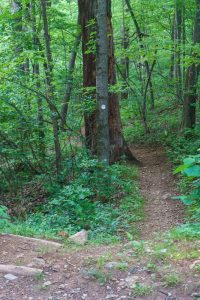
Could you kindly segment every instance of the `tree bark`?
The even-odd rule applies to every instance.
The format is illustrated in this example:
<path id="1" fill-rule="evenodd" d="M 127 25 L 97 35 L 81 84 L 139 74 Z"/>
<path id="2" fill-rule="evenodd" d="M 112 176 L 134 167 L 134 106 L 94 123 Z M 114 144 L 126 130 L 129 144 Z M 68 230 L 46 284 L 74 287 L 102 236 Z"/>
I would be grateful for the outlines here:
<path id="1" fill-rule="evenodd" d="M 113 163 L 120 160 L 121 157 L 124 153 L 125 148 L 124 147 L 124 141 L 123 137 L 121 119 L 120 114 L 119 99 L 118 95 L 114 92 L 110 92 L 109 95 L 109 123 L 110 145 L 110 162 Z M 109 50 L 108 63 L 109 75 L 108 80 L 111 87 L 115 85 L 117 83 L 116 74 L 116 69 L 114 51 L 113 31 L 112 24 L 112 23 L 111 0 L 107 0 L 107 16 L 108 36 L 109 44 L 108 48 Z"/>
<path id="2" fill-rule="evenodd" d="M 45 69 L 46 75 L 46 97 L 49 108 L 51 112 L 51 117 L 53 129 L 54 143 L 55 152 L 56 160 L 56 168 L 57 174 L 59 174 L 61 170 L 62 157 L 61 154 L 61 148 L 59 138 L 58 112 L 54 103 L 55 93 L 55 89 L 53 81 L 53 60 L 51 50 L 50 37 L 48 24 L 47 11 L 47 4 L 46 0 L 41 0 L 42 13 L 44 30 L 44 37 L 46 53 L 46 71 Z"/>
<path id="3" fill-rule="evenodd" d="M 176 0 L 175 11 L 174 33 L 174 43 L 175 47 L 174 52 L 174 78 L 175 82 L 177 99 L 180 101 L 182 101 L 182 80 L 181 61 L 181 54 L 182 34 L 182 3 L 179 2 L 181 1 Z"/>
<path id="4" fill-rule="evenodd" d="M 45 142 L 44 137 L 45 139 L 44 128 L 43 105 L 43 101 L 41 96 L 37 94 L 37 112 L 38 132 L 38 137 L 39 155 L 40 159 L 44 162 L 45 158 Z M 31 0 L 30 4 L 31 16 L 31 21 L 33 36 L 33 48 L 36 54 L 39 49 L 38 39 L 37 35 L 36 14 L 35 0 Z M 33 75 L 36 87 L 36 88 L 39 92 L 41 88 L 40 77 L 40 66 L 38 62 L 34 59 L 33 64 Z"/>
<path id="5" fill-rule="evenodd" d="M 125 0 L 127 6 L 130 13 L 130 14 L 135 26 L 137 35 L 139 40 L 139 45 L 141 49 L 144 49 L 143 36 L 144 36 L 141 30 L 136 18 L 133 10 L 130 3 L 130 0 Z M 153 85 L 151 77 L 150 70 L 149 62 L 146 60 L 145 59 L 144 64 L 146 71 L 147 77 L 147 81 L 149 77 L 150 78 L 149 85 L 150 97 L 151 101 L 150 106 L 151 104 L 151 109 L 153 110 L 155 105 L 154 94 Z"/>
<path id="6" fill-rule="evenodd" d="M 79 0 L 79 9 L 80 19 L 82 31 L 82 41 L 83 63 L 83 86 L 87 88 L 91 87 L 95 88 L 96 84 L 96 55 L 95 51 L 91 51 L 88 46 L 91 42 L 90 37 L 94 35 L 96 28 L 94 20 L 96 19 L 96 1 L 90 0 Z M 119 100 L 117 94 L 113 92 L 109 92 L 109 125 L 110 147 L 110 163 L 113 163 L 119 160 L 124 153 L 124 144 L 122 130 L 122 126 L 120 117 Z M 114 49 L 113 36 L 111 8 L 111 1 L 107 0 L 107 19 L 108 41 L 108 82 L 111 87 L 116 84 L 116 75 L 115 64 Z M 96 109 L 91 113 L 85 113 L 85 131 L 87 146 L 93 154 L 97 154 L 97 113 Z M 94 92 L 92 91 L 84 93 L 89 97 L 95 99 Z"/>
<path id="7" fill-rule="evenodd" d="M 90 109 L 85 111 L 84 115 L 85 127 L 85 131 L 86 147 L 91 150 L 91 153 L 97 155 L 97 143 L 96 138 L 97 134 L 96 119 L 96 102 L 95 97 L 96 75 L 96 57 L 94 49 L 91 50 L 90 43 L 94 44 L 94 34 L 96 30 L 96 27 L 94 23 L 96 11 L 96 0 L 92 1 L 93 0 L 78 0 L 80 21 L 81 26 L 82 38 L 82 45 L 83 67 L 83 76 L 84 100 L 95 108 L 90 110 Z"/>
<path id="8" fill-rule="evenodd" d="M 109 106 L 108 83 L 108 48 L 107 25 L 107 0 L 97 0 L 97 47 L 96 70 L 96 84 L 97 106 L 97 134 L 98 132 L 97 139 L 97 148 L 99 161 L 109 164 L 110 149 L 109 132 L 109 125 L 108 120 Z"/>
<path id="9" fill-rule="evenodd" d="M 73 86 L 73 76 L 77 54 L 78 49 L 81 41 L 81 34 L 80 30 L 77 34 L 77 36 L 75 39 L 71 54 L 69 62 L 68 69 L 67 81 L 65 91 L 62 108 L 61 111 L 61 121 L 60 126 L 62 131 L 64 131 L 65 127 L 68 109 L 70 99 Z M 80 21 L 78 16 L 78 20 L 77 24 L 78 26 L 80 25 Z"/>
<path id="10" fill-rule="evenodd" d="M 123 87 L 124 91 L 121 94 L 121 99 L 127 99 L 128 97 L 127 84 L 129 77 L 129 57 L 125 55 L 125 53 L 122 53 L 123 57 L 121 60 L 121 72 L 122 78 L 124 82 Z M 122 50 L 125 52 L 129 47 L 129 25 L 128 27 L 125 21 L 125 14 L 127 11 L 127 9 L 123 8 L 123 15 L 122 34 Z"/>
<path id="11" fill-rule="evenodd" d="M 199 72 L 200 66 L 199 59 L 199 55 L 194 49 L 192 54 L 194 61 L 191 66 L 188 67 L 186 76 L 185 89 L 183 108 L 183 128 L 189 128 L 191 129 L 195 127 L 196 121 L 196 104 L 198 96 L 197 91 L 197 87 Z M 193 36 L 193 44 L 195 47 L 195 45 L 200 43 L 200 0 L 196 0 L 196 9 L 197 9 L 195 18 Z"/>

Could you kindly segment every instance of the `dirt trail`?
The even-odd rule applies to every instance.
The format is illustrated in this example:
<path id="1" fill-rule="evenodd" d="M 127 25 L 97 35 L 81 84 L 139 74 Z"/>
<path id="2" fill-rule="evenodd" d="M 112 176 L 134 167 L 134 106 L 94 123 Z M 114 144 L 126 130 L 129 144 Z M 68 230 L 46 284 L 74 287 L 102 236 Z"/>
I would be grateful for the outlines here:
<path id="1" fill-rule="evenodd" d="M 17 275 L 16 280 L 9 280 L 5 278 L 5 274 L 0 274 L 0 300 L 105 300 L 109 299 L 118 300 L 160 300 L 173 299 L 166 296 L 169 292 L 176 296 L 178 300 L 190 300 L 195 299 L 190 295 L 194 292 L 200 292 L 198 285 L 200 275 L 194 279 L 190 266 L 195 260 L 195 258 L 183 261 L 173 261 L 173 269 L 184 277 L 181 284 L 177 286 L 169 288 L 163 283 L 167 270 L 162 260 L 156 259 L 155 261 L 158 272 L 154 274 L 147 269 L 147 265 L 152 259 L 152 253 L 146 252 L 142 258 L 136 255 L 136 251 L 130 243 L 126 244 L 106 246 L 93 246 L 89 244 L 82 248 L 76 247 L 72 248 L 67 246 L 60 249 L 54 249 L 48 248 L 42 244 L 35 241 L 23 240 L 17 237 L 0 235 L 0 264 L 11 264 L 19 266 L 28 266 L 42 269 L 43 275 L 41 276 L 29 277 Z M 138 148 L 134 147 L 133 152 L 143 163 L 140 174 L 140 183 L 141 191 L 145 199 L 145 209 L 146 219 L 139 224 L 142 235 L 142 239 L 150 239 L 156 233 L 167 230 L 183 221 L 183 206 L 178 202 L 171 201 L 171 197 L 177 193 L 176 181 L 172 173 L 172 169 L 166 158 L 165 152 L 160 148 Z M 145 296 L 133 294 L 133 287 L 138 282 L 143 286 L 151 287 L 153 291 Z M 112 264 L 118 262 L 126 264 L 122 267 L 116 268 L 105 267 L 108 262 Z M 170 273 L 172 268 L 170 264 Z M 165 295 L 160 292 L 164 291 Z"/>
<path id="2" fill-rule="evenodd" d="M 141 237 L 144 239 L 150 239 L 154 234 L 165 231 L 183 222 L 184 214 L 184 206 L 178 201 L 172 200 L 172 197 L 179 194 L 177 187 L 177 181 L 172 172 L 173 171 L 172 166 L 167 159 L 165 151 L 162 148 L 154 146 L 155 147 L 149 147 L 141 148 L 133 147 L 134 154 L 143 164 L 140 171 L 140 184 L 141 192 L 145 200 L 145 209 L 144 213 L 145 217 L 144 221 L 139 224 L 139 227 L 141 231 Z"/>

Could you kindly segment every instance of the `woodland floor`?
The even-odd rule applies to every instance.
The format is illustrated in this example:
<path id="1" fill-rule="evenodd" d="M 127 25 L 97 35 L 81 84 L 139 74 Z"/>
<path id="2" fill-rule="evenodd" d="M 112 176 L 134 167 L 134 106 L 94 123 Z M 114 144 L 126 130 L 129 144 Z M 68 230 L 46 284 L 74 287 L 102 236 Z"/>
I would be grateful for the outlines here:
<path id="1" fill-rule="evenodd" d="M 165 257 L 165 248 L 159 254 L 153 252 L 153 236 L 169 229 L 182 222 L 184 214 L 183 208 L 179 203 L 172 201 L 171 197 L 177 194 L 177 185 L 170 166 L 162 149 L 153 147 L 149 148 L 134 148 L 134 153 L 143 163 L 140 174 L 140 187 L 145 200 L 145 211 L 146 219 L 138 224 L 146 248 L 139 251 L 130 242 L 125 245 L 97 246 L 88 245 L 83 247 L 64 247 L 58 250 L 43 246 L 38 242 L 29 240 L 25 241 L 19 238 L 6 235 L 0 236 L 0 264 L 11 264 L 21 266 L 31 266 L 43 269 L 43 276 L 28 277 L 19 275 L 13 282 L 4 278 L 5 273 L 0 274 L 0 300 L 21 300 L 25 299 L 34 300 L 57 300 L 61 299 L 72 300 L 101 300 L 112 299 L 116 300 L 145 299 L 159 300 L 170 299 L 178 299 L 182 300 L 193 299 L 198 299 L 197 295 L 200 291 L 200 274 L 195 273 L 191 266 L 200 257 L 199 247 L 199 241 L 188 242 L 174 241 L 175 245 L 181 253 L 192 253 L 196 255 L 185 255 L 183 259 L 177 259 L 175 250 L 170 257 Z M 181 275 L 181 280 L 173 286 L 173 281 L 169 286 L 169 276 L 175 272 Z M 150 262 L 154 266 L 151 270 L 147 267 Z M 115 262 L 112 267 L 106 264 L 110 262 Z M 172 293 L 173 297 L 162 294 Z M 145 289 L 148 285 L 152 290 Z"/>

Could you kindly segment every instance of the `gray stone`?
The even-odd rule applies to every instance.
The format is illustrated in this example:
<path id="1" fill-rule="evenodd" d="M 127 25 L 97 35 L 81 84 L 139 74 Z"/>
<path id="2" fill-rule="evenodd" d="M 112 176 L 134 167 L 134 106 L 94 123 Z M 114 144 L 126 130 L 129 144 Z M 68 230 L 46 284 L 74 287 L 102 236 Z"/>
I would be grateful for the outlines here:
<path id="1" fill-rule="evenodd" d="M 85 245 L 87 243 L 88 239 L 88 232 L 85 230 L 83 230 L 79 232 L 74 235 L 70 236 L 68 240 L 75 243 L 76 244 L 81 245 Z"/>
<path id="2" fill-rule="evenodd" d="M 34 261 L 29 264 L 28 263 L 28 267 L 45 267 L 45 263 L 44 259 L 40 258 L 35 258 L 32 260 Z"/>
<path id="3" fill-rule="evenodd" d="M 49 286 L 53 284 L 49 281 L 45 281 L 47 282 L 44 282 L 43 287 L 44 288 L 48 287 Z"/>
<path id="4" fill-rule="evenodd" d="M 116 299 L 118 296 L 119 295 L 111 294 L 109 295 L 107 295 L 105 299 Z"/>
<path id="5" fill-rule="evenodd" d="M 6 279 L 12 281 L 17 279 L 18 277 L 12 274 L 7 274 L 3 277 Z"/>
<path id="6" fill-rule="evenodd" d="M 105 268 L 110 269 L 120 269 L 127 268 L 128 267 L 128 263 L 114 262 L 108 262 L 105 266 Z"/>
<path id="7" fill-rule="evenodd" d="M 128 276 L 125 280 L 127 287 L 131 288 L 133 286 L 139 281 L 139 277 L 137 276 Z"/>

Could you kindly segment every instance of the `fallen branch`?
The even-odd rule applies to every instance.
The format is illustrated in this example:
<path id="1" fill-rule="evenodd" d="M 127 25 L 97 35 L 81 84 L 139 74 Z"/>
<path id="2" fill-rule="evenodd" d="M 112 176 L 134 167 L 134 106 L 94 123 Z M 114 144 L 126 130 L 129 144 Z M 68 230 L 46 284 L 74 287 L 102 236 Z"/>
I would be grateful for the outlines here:
<path id="1" fill-rule="evenodd" d="M 56 247 L 58 248 L 62 246 L 63 245 L 57 242 L 45 240 L 41 239 L 33 238 L 26 237 L 18 235 L 8 234 L 4 234 L 4 233 L 0 236 L 5 236 L 12 237 L 20 239 L 24 241 L 35 242 L 42 244 L 46 246 L 51 246 Z"/>
<path id="2" fill-rule="evenodd" d="M 0 272 L 3 273 L 7 273 L 16 275 L 29 276 L 34 276 L 42 273 L 43 271 L 43 270 L 35 268 L 26 267 L 22 266 L 8 265 L 0 265 Z"/>

